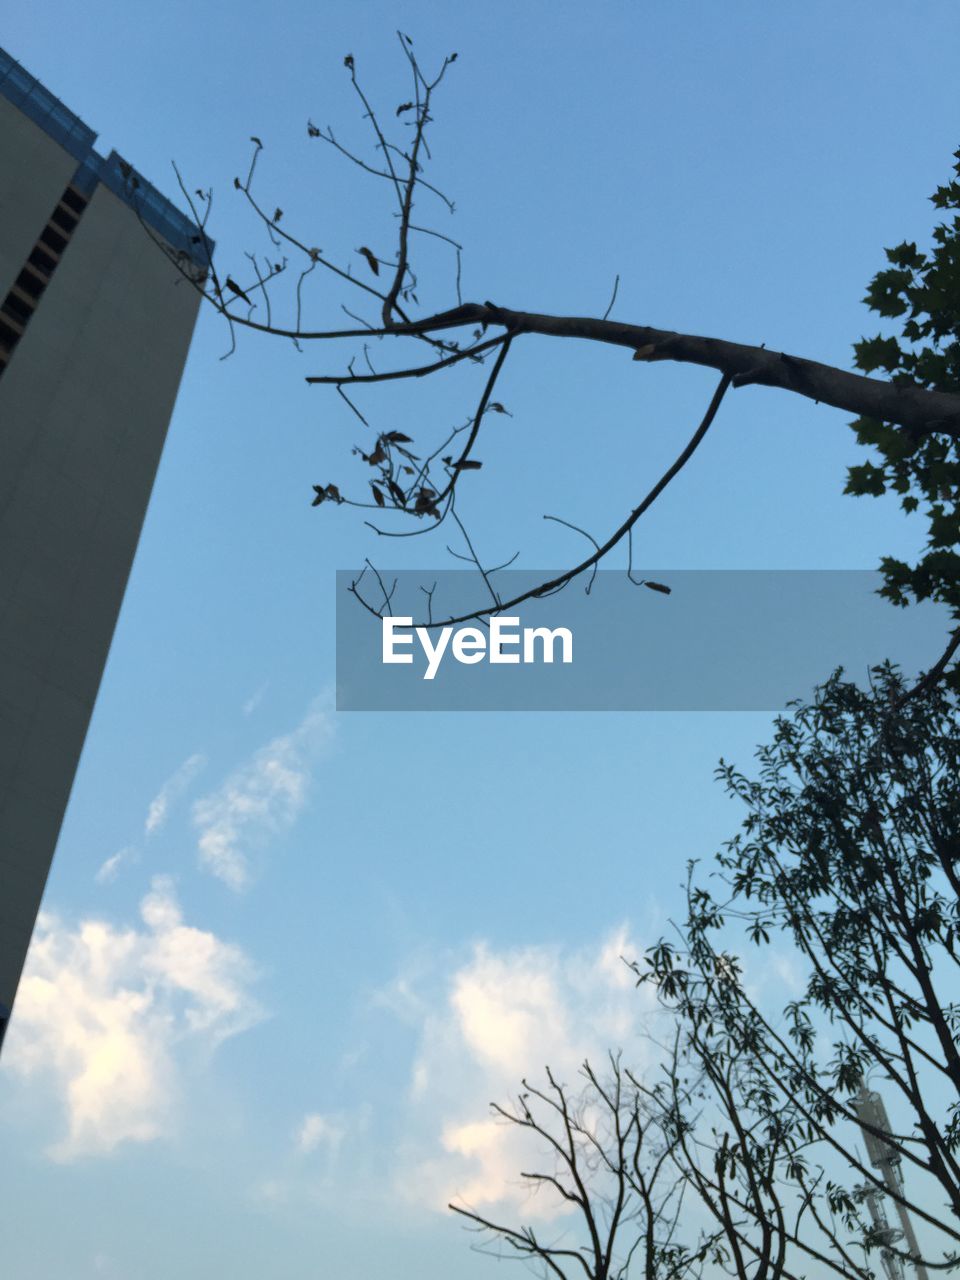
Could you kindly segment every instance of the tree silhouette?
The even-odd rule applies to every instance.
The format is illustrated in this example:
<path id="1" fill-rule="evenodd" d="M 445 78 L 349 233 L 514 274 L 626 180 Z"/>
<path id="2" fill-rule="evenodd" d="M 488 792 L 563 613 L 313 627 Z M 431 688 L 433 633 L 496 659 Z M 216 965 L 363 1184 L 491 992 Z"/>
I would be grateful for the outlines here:
<path id="1" fill-rule="evenodd" d="M 410 74 L 410 98 L 394 107 L 375 109 L 350 54 L 342 60 L 372 137 L 370 156 L 346 147 L 330 128 L 307 122 L 307 135 L 378 180 L 393 205 L 397 238 L 389 255 L 360 244 L 353 262 L 338 262 L 315 245 L 315 234 L 289 226 L 280 199 L 259 197 L 254 183 L 263 142 L 255 136 L 247 176 L 233 181 L 266 240 L 267 252 L 247 252 L 245 266 L 219 267 L 211 260 L 205 278 L 189 277 L 229 325 L 232 352 L 239 329 L 297 343 L 353 342 L 358 349 L 338 371 L 310 376 L 306 381 L 335 388 L 364 428 L 365 439 L 353 449 L 362 477 L 359 496 L 346 482 L 325 480 L 313 486 L 313 505 L 349 505 L 369 511 L 371 527 L 385 538 L 429 533 L 450 521 L 462 531 L 469 560 L 483 576 L 485 600 L 461 619 L 423 618 L 424 627 L 477 619 L 561 589 L 623 544 L 630 572 L 633 527 L 693 457 L 729 391 L 756 385 L 773 387 L 850 412 L 860 442 L 876 451 L 877 460 L 850 469 L 848 493 L 900 492 L 905 511 L 923 510 L 928 520 L 928 548 L 916 565 L 884 560 L 885 592 L 898 603 L 927 598 L 945 602 L 960 617 L 960 340 L 960 154 L 955 176 L 932 196 L 935 206 L 953 217 L 935 228 L 929 254 L 906 242 L 886 252 L 890 265 L 873 279 L 865 301 L 883 317 L 904 317 L 901 338 L 878 336 L 856 344 L 854 373 L 781 351 L 609 319 L 615 295 L 603 317 L 545 315 L 461 298 L 462 247 L 451 235 L 419 219 L 417 203 L 430 201 L 452 214 L 454 202 L 425 175 L 435 98 L 457 55 L 449 54 L 433 77 L 426 76 L 409 35 L 396 33 Z M 483 467 L 479 452 L 486 415 L 509 412 L 495 393 L 505 364 L 515 360 L 530 334 L 608 344 L 622 348 L 642 365 L 668 360 L 716 369 L 720 379 L 702 420 L 665 474 L 644 487 L 632 509 L 611 522 L 611 532 L 596 537 L 582 530 L 594 549 L 576 564 L 514 598 L 502 600 L 455 507 L 463 476 Z M 374 410 L 356 401 L 363 389 L 462 368 L 466 379 L 476 366 L 483 367 L 471 410 L 438 441 L 426 441 L 369 426 Z M 417 255 L 427 243 L 445 247 L 454 267 L 449 306 L 421 314 Z M 334 277 L 357 302 L 341 308 L 353 323 L 316 325 L 305 316 L 310 282 L 319 273 Z M 191 190 L 180 180 L 203 242 L 213 205 L 213 190 Z M 357 582 L 354 594 L 376 615 L 389 609 L 388 599 L 370 600 Z M 959 629 L 931 679 L 944 675 L 960 641 Z"/>
<path id="2" fill-rule="evenodd" d="M 641 981 L 652 982 L 681 1027 L 681 1064 L 702 1074 L 710 1100 L 710 1129 L 690 1123 L 690 1106 L 676 1068 L 652 1090 L 680 1136 L 679 1157 L 685 1175 L 719 1223 L 740 1217 L 744 1253 L 737 1274 L 744 1276 L 758 1236 L 771 1230 L 785 1242 L 784 1263 L 796 1274 L 797 1259 L 816 1262 L 816 1274 L 871 1276 L 874 1257 L 918 1263 L 908 1239 L 882 1221 L 879 1202 L 918 1226 L 924 1241 L 920 1266 L 948 1270 L 960 1261 L 960 1049 L 957 1044 L 960 901 L 960 742 L 957 694 L 941 685 L 926 687 L 908 700 L 898 671 L 887 665 L 875 669 L 867 692 L 836 675 L 819 690 L 815 701 L 777 719 L 773 741 L 758 750 L 759 777 L 751 779 L 723 762 L 718 776 L 749 811 L 740 831 L 719 856 L 709 885 L 691 869 L 681 941 L 662 940 L 635 969 Z M 757 972 L 772 969 L 786 940 L 800 993 L 775 1017 L 756 993 Z M 746 966 L 734 949 L 736 931 L 760 950 Z M 870 1098 L 878 1087 L 892 1108 L 891 1122 Z"/>
<path id="3" fill-rule="evenodd" d="M 521 1172 L 531 1191 L 553 1197 L 554 1206 L 566 1211 L 557 1224 L 539 1228 L 497 1222 L 465 1205 L 449 1204 L 485 1239 L 480 1251 L 527 1260 L 558 1280 L 627 1280 L 632 1273 L 653 1280 L 697 1280 L 708 1262 L 723 1260 L 724 1227 L 691 1227 L 682 1221 L 692 1195 L 676 1159 L 681 1138 L 672 1124 L 661 1124 L 661 1107 L 649 1105 L 643 1086 L 622 1066 L 619 1054 L 610 1054 L 607 1073 L 601 1077 L 588 1062 L 583 1064 L 579 1090 L 564 1085 L 547 1066 L 543 1089 L 523 1080 L 523 1090 L 510 1108 L 494 1103 L 491 1111 L 506 1124 L 525 1130 L 538 1153 L 550 1161 L 550 1172 Z"/>
<path id="4" fill-rule="evenodd" d="M 940 683 L 903 700 L 904 684 L 895 667 L 883 665 L 866 692 L 835 674 L 810 702 L 777 719 L 772 742 L 758 749 L 759 776 L 753 780 L 723 762 L 717 774 L 748 810 L 740 831 L 718 856 L 708 883 L 691 863 L 686 916 L 675 939 L 663 939 L 631 965 L 639 982 L 654 984 L 671 1032 L 654 1071 L 636 1075 L 613 1053 L 604 1076 L 585 1063 L 579 1092 L 547 1070 L 543 1088 L 526 1081 L 512 1107 L 492 1106 L 503 1122 L 523 1130 L 545 1166 L 520 1177 L 567 1212 L 547 1228 L 512 1223 L 452 1203 L 498 1255 L 525 1258 L 559 1280 L 585 1275 L 590 1280 L 686 1280 L 723 1273 L 744 1280 L 798 1280 L 802 1277 L 904 1280 L 960 1267 L 960 1061 L 957 969 L 960 965 L 960 697 Z M 764 978 L 787 965 L 796 994 L 783 1008 L 763 992 Z M 746 962 L 738 952 L 744 940 L 754 953 Z"/>

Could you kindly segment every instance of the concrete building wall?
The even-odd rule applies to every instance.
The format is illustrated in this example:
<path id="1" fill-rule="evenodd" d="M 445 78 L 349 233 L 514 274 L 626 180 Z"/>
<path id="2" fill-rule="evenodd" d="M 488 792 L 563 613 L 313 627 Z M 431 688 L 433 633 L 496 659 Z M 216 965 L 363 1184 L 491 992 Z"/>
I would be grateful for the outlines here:
<path id="1" fill-rule="evenodd" d="M 151 242 L 130 207 L 103 186 L 97 187 L 0 381 L 0 1005 L 12 1005 L 146 510 L 199 305 L 199 297 Z M 5 137 L 0 158 L 0 278 L 15 277 L 76 166 L 76 161 L 25 119 Z M 0 101 L 0 138 L 6 130 L 9 105 Z"/>
<path id="2" fill-rule="evenodd" d="M 22 267 L 26 257 L 77 167 L 77 161 L 16 107 L 0 95 L 0 241 L 0 297 L 5 296 Z"/>

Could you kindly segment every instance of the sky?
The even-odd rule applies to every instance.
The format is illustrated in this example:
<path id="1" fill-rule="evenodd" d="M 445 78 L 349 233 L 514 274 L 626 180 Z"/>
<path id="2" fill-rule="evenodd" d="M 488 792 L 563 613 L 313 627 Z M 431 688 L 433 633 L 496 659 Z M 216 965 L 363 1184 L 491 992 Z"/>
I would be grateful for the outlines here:
<path id="1" fill-rule="evenodd" d="M 339 369 L 343 352 L 241 335 L 235 355 L 219 318 L 202 311 L 0 1066 L 0 1184 L 8 1274 L 28 1280 L 323 1276 L 487 1274 L 492 1266 L 443 1205 L 457 1194 L 481 1209 L 534 1216 L 517 1183 L 528 1155 L 487 1111 L 548 1064 L 572 1080 L 579 1062 L 618 1046 L 642 1066 L 656 1017 L 618 958 L 643 952 L 679 913 L 687 859 L 710 859 L 742 817 L 711 776 L 721 755 L 745 765 L 771 723 L 762 713 L 336 713 L 333 576 L 384 552 L 356 512 L 310 505 L 313 482 L 363 483 L 351 447 L 369 438 L 331 389 L 306 385 L 304 375 Z M 455 216 L 423 199 L 424 216 L 463 245 L 463 297 L 533 311 L 603 315 L 619 275 L 613 318 L 767 345 L 849 368 L 852 342 L 878 328 L 860 300 L 887 244 L 927 238 L 935 218 L 927 197 L 947 177 L 960 130 L 955 84 L 960 12 L 932 0 L 906 19 L 900 4 L 626 3 L 330 3 L 37 3 L 5 15 L 3 45 L 164 192 L 176 196 L 175 160 L 188 188 L 214 188 L 211 224 L 221 270 L 248 279 L 245 249 L 266 247 L 232 187 L 259 135 L 258 190 L 306 240 L 362 272 L 361 243 L 388 254 L 393 224 L 383 188 L 306 133 L 310 119 L 357 148 L 368 144 L 342 59 L 353 53 L 361 81 L 389 118 L 408 93 L 396 29 L 411 35 L 426 67 L 457 51 L 436 101 L 430 177 L 456 200 Z M 614 528 L 688 437 L 715 385 L 709 371 L 635 364 L 624 351 L 531 338 L 509 358 L 497 394 L 512 414 L 492 422 L 463 512 L 485 557 L 562 570 L 583 550 L 576 535 L 542 519 L 550 511 L 597 533 Z M 763 388 L 729 395 L 701 452 L 639 527 L 635 552 L 650 568 L 874 568 L 882 554 L 911 552 L 921 533 L 892 503 L 842 496 L 845 467 L 861 458 L 843 413 Z M 371 388 L 362 402 L 377 430 L 435 431 L 465 415 L 475 394 L 469 370 L 440 384 Z M 424 302 L 455 303 L 448 247 L 423 250 Z M 442 540 L 398 543 L 396 568 L 451 568 Z M 345 295 L 326 279 L 310 295 L 310 315 L 339 323 Z"/>

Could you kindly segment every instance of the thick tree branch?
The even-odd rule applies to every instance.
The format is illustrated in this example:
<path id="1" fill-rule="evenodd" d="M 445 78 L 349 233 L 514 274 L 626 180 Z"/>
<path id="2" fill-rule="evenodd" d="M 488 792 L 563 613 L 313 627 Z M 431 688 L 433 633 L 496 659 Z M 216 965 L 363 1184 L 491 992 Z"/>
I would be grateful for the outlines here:
<path id="1" fill-rule="evenodd" d="M 424 76 L 410 36 L 396 33 L 413 78 L 412 96 L 383 117 L 360 84 L 353 55 L 343 59 L 372 135 L 375 159 L 364 158 L 339 142 L 331 131 L 307 122 L 307 132 L 389 186 L 397 228 L 393 253 L 375 244 L 354 249 L 365 259 L 371 278 L 354 276 L 352 261 L 337 265 L 306 237 L 280 226 L 284 211 L 271 200 L 263 205 L 250 190 L 263 144 L 256 136 L 246 180 L 234 179 L 275 250 L 283 244 L 303 255 L 290 321 L 278 317 L 272 281 L 289 266 L 246 253 L 256 279 L 248 283 L 214 269 L 204 231 L 213 193 L 198 189 L 196 202 L 177 174 L 198 230 L 193 243 L 206 245 L 204 271 L 168 247 L 164 251 L 228 324 L 232 354 L 240 327 L 301 343 L 334 339 L 363 339 L 367 372 L 354 372 L 355 354 L 344 370 L 308 376 L 307 382 L 331 385 L 363 425 L 375 419 L 346 393 L 350 385 L 420 379 L 463 362 L 478 362 L 499 346 L 490 381 L 460 458 L 445 457 L 443 481 L 430 483 L 429 467 L 440 451 L 405 452 L 400 472 L 417 478 L 410 487 L 394 471 L 387 433 L 380 432 L 375 449 L 354 447 L 353 453 L 382 468 L 372 489 L 375 506 L 394 506 L 419 525 L 406 534 L 377 529 L 382 536 L 413 536 L 436 529 L 448 513 L 460 473 L 483 465 L 471 455 L 489 395 L 514 335 L 525 333 L 626 347 L 638 362 L 672 361 L 716 370 L 724 387 L 771 386 L 829 405 L 857 418 L 859 442 L 875 444 L 886 461 L 880 471 L 874 464 L 850 469 L 848 493 L 899 492 L 906 510 L 917 510 L 919 489 L 930 507 L 933 535 L 931 554 L 906 579 L 907 567 L 887 558 L 885 594 L 904 604 L 909 593 L 960 607 L 955 587 L 960 557 L 940 553 L 953 527 L 945 507 L 960 489 L 950 458 L 960 440 L 960 389 L 950 377 L 939 377 L 928 359 L 939 347 L 914 350 L 926 330 L 912 320 L 908 343 L 893 364 L 889 341 L 877 338 L 857 345 L 857 366 L 889 371 L 885 380 L 760 346 L 611 320 L 620 277 L 602 317 L 551 315 L 503 307 L 490 302 L 461 302 L 461 245 L 457 239 L 412 219 L 420 187 L 437 194 L 453 213 L 453 203 L 425 178 L 423 168 L 432 158 L 426 135 L 431 124 L 433 96 L 457 55 L 449 53 L 433 78 Z M 318 266 L 360 292 L 377 310 L 367 317 L 340 306 L 358 327 L 306 327 L 301 286 Z M 447 243 L 456 252 L 456 287 L 434 297 L 455 296 L 458 306 L 414 319 L 410 312 L 421 307 L 412 232 Z M 627 538 L 627 575 L 632 578 L 633 523 L 675 473 L 675 467 L 596 553 L 580 565 L 501 607 L 558 590 L 580 572 L 592 570 L 612 547 Z M 952 289 L 947 245 L 935 251 L 923 275 L 915 247 L 908 255 L 911 296 L 899 300 L 916 317 L 920 289 L 931 300 Z M 366 342 L 373 338 L 410 338 L 436 352 L 430 364 L 399 352 L 386 369 L 370 359 Z M 313 506 L 329 499 L 355 506 L 373 505 L 344 499 L 337 484 L 314 485 Z M 905 289 L 903 270 L 878 276 L 877 288 Z M 922 688 L 946 674 L 943 658 L 917 687 Z M 953 208 L 951 189 L 941 188 L 933 203 Z M 952 332 L 956 325 L 941 316 L 934 323 L 935 334 Z M 483 609 L 435 625 L 485 618 Z M 468 343 L 451 332 L 466 327 L 474 329 Z M 387 136 L 402 128 L 406 143 Z M 900 246 L 894 255 L 898 262 L 909 246 Z"/>
<path id="2" fill-rule="evenodd" d="M 960 395 L 916 386 L 900 385 L 765 347 L 592 317 L 560 316 L 512 310 L 487 303 L 469 303 L 414 321 L 364 329 L 310 330 L 272 326 L 228 312 L 220 298 L 210 294 L 181 267 L 182 272 L 234 325 L 298 341 L 309 341 L 378 336 L 419 336 L 460 327 L 498 325 L 514 333 L 526 332 L 551 337 L 567 337 L 631 348 L 638 360 L 697 364 L 728 375 L 734 388 L 753 384 L 779 388 L 863 417 L 900 425 L 919 436 L 937 432 L 960 440 Z M 344 380 L 333 377 L 309 380 L 337 382 Z"/>
<path id="3" fill-rule="evenodd" d="M 633 348 L 637 359 L 649 361 L 667 360 L 710 367 L 729 376 L 734 387 L 756 384 L 780 388 L 861 416 L 898 424 L 920 434 L 939 432 L 960 439 L 960 395 L 891 383 L 810 360 L 755 346 L 595 318 L 544 315 L 468 304 L 462 310 L 470 313 L 463 323 L 501 324 L 514 331 L 536 333 L 544 336 L 577 338 Z M 453 313 L 445 314 L 446 324 Z"/>

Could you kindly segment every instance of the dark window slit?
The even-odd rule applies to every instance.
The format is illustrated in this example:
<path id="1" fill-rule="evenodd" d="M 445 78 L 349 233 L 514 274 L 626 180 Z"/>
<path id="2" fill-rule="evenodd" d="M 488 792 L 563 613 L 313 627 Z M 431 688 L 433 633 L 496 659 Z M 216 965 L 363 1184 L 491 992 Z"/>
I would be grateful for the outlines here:
<path id="1" fill-rule="evenodd" d="M 20 334 L 0 319 L 0 345 L 9 350 L 13 348 L 19 340 Z"/>
<path id="2" fill-rule="evenodd" d="M 83 212 L 87 204 L 87 199 L 73 188 L 67 188 L 62 197 L 62 203 L 78 214 Z"/>
<path id="3" fill-rule="evenodd" d="M 29 269 L 25 268 L 20 273 L 15 282 L 17 287 L 34 298 L 39 298 L 48 282 Z"/>
<path id="4" fill-rule="evenodd" d="M 35 247 L 27 259 L 28 263 L 39 271 L 47 275 L 51 274 L 56 266 L 56 261 L 39 247 Z"/>
<path id="5" fill-rule="evenodd" d="M 56 208 L 51 216 L 51 221 L 71 235 L 77 224 L 77 220 L 76 216 L 64 209 Z"/>
<path id="6" fill-rule="evenodd" d="M 41 234 L 40 239 L 43 243 L 51 248 L 58 254 L 62 253 L 67 244 L 67 239 L 48 225 Z"/>
<path id="7" fill-rule="evenodd" d="M 0 307 L 3 312 L 21 323 L 26 322 L 33 313 L 33 307 L 11 292 Z"/>

